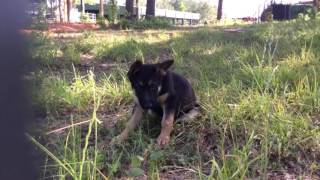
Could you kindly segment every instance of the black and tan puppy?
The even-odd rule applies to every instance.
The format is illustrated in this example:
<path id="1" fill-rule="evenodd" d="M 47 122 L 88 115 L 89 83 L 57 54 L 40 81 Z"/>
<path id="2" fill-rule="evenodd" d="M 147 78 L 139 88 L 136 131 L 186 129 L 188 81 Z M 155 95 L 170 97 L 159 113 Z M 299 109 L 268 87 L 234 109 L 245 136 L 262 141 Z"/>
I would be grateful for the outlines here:
<path id="1" fill-rule="evenodd" d="M 183 77 L 169 70 L 169 67 L 173 64 L 173 60 L 169 60 L 164 62 L 156 64 L 144 64 L 140 61 L 137 61 L 132 64 L 127 75 L 134 90 L 136 96 L 135 100 L 135 104 L 132 117 L 127 124 L 125 129 L 117 138 L 118 141 L 122 141 L 128 137 L 129 131 L 134 129 L 142 117 L 144 112 L 152 113 L 162 117 L 161 124 L 162 125 L 161 132 L 157 139 L 157 144 L 162 145 L 167 144 L 170 139 L 170 134 L 173 128 L 173 124 L 176 118 L 180 118 L 189 113 L 196 105 L 196 97 L 193 89 L 187 80 Z"/>

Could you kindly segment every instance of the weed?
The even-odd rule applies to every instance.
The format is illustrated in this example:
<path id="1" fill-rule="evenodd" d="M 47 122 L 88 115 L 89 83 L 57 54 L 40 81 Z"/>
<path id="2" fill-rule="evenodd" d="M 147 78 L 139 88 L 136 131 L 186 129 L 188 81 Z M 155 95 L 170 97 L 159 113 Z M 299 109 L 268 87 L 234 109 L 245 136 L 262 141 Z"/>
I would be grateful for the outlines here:
<path id="1" fill-rule="evenodd" d="M 66 44 L 62 49 L 63 54 L 63 58 L 64 64 L 69 65 L 73 64 L 77 65 L 75 64 L 80 64 L 80 51 L 75 44 L 71 43 L 70 44 Z"/>

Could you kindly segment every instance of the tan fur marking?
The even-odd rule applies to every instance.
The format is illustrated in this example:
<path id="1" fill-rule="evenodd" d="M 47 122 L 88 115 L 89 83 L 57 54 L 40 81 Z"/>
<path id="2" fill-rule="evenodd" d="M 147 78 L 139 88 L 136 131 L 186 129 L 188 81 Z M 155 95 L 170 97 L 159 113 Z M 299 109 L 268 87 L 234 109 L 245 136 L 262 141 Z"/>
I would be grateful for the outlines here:
<path id="1" fill-rule="evenodd" d="M 159 145 L 164 145 L 169 143 L 170 139 L 170 135 L 173 128 L 174 117 L 174 113 L 169 113 L 169 114 L 164 111 L 164 113 L 161 124 L 162 124 L 161 132 L 157 139 L 158 146 Z"/>
<path id="2" fill-rule="evenodd" d="M 169 93 L 166 93 L 162 95 L 157 98 L 157 99 L 160 104 L 164 104 L 164 103 L 167 99 L 169 95 Z"/>
<path id="3" fill-rule="evenodd" d="M 126 127 L 118 137 L 120 141 L 122 141 L 128 138 L 129 132 L 134 129 L 142 118 L 143 114 L 143 110 L 140 105 L 137 104 L 134 109 L 133 115 L 132 116 L 128 122 L 127 121 Z"/>

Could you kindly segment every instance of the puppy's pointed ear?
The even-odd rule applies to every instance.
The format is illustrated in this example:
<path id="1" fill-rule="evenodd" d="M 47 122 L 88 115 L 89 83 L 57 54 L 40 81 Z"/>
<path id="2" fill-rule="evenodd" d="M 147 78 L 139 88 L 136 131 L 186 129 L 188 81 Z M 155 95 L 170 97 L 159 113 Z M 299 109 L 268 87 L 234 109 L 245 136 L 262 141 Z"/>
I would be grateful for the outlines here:
<path id="1" fill-rule="evenodd" d="M 159 63 L 157 64 L 159 69 L 166 71 L 169 69 L 174 62 L 174 60 L 167 60 L 161 63 Z"/>
<path id="2" fill-rule="evenodd" d="M 129 78 L 130 80 L 132 76 L 140 70 L 143 64 L 140 60 L 135 61 L 132 65 L 131 65 L 127 74 L 127 75 Z"/>

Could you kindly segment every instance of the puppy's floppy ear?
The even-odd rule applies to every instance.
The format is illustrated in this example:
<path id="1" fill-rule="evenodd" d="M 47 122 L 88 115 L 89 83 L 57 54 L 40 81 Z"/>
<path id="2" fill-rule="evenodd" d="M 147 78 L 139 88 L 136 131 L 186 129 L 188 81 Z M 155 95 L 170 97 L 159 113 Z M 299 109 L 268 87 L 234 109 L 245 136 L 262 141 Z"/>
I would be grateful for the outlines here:
<path id="1" fill-rule="evenodd" d="M 167 60 L 161 63 L 158 63 L 157 65 L 159 69 L 166 71 L 168 70 L 170 66 L 174 63 L 174 60 Z"/>
<path id="2" fill-rule="evenodd" d="M 131 65 L 127 74 L 127 75 L 129 78 L 130 80 L 132 76 L 140 70 L 143 64 L 140 60 L 135 61 L 132 65 Z"/>

